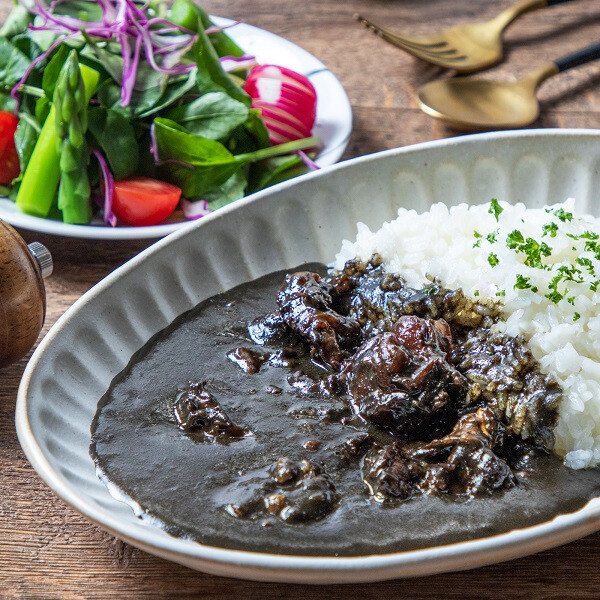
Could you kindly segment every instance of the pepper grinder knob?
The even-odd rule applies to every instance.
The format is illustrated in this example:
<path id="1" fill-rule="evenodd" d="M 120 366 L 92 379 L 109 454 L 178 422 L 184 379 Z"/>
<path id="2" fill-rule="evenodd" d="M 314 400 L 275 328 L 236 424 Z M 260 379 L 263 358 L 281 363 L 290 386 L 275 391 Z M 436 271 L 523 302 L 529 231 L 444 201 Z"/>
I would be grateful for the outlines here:
<path id="1" fill-rule="evenodd" d="M 0 220 L 0 368 L 15 362 L 27 354 L 36 341 L 44 323 L 46 308 L 44 278 L 52 273 L 52 259 L 48 250 L 42 244 L 35 242 L 28 246 L 18 233 L 6 223 Z"/>
<path id="2" fill-rule="evenodd" d="M 28 244 L 28 248 L 40 267 L 42 278 L 46 279 L 53 273 L 53 260 L 50 251 L 42 244 L 38 242 L 33 242 Z"/>

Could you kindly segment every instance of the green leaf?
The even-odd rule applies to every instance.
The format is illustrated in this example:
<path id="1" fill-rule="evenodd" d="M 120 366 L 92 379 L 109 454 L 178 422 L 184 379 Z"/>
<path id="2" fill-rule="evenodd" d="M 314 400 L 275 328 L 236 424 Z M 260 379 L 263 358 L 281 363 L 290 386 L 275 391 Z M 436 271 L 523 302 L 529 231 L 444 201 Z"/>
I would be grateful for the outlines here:
<path id="1" fill-rule="evenodd" d="M 249 107 L 251 103 L 251 99 L 243 90 L 223 69 L 219 60 L 219 57 L 207 35 L 202 31 L 198 33 L 198 39 L 193 47 L 193 56 L 198 67 L 197 74 L 197 81 L 198 87 L 201 93 L 215 92 L 224 92 L 234 99 L 239 101 Z"/>
<path id="2" fill-rule="evenodd" d="M 3 87 L 12 88 L 22 77 L 25 73 L 31 61 L 28 56 L 12 44 L 12 42 L 0 37 L 0 83 Z"/>
<path id="3" fill-rule="evenodd" d="M 162 118 L 156 118 L 154 122 L 162 175 L 182 189 L 184 196 L 190 199 L 198 198 L 213 188 L 221 186 L 238 170 L 244 165 L 292 152 L 299 149 L 315 147 L 319 145 L 318 138 L 307 138 L 243 154 L 234 155 L 222 144 L 216 141 L 188 133 L 183 127 L 172 121 Z"/>
<path id="4" fill-rule="evenodd" d="M 135 114 L 140 118 L 145 118 L 154 114 L 172 105 L 183 96 L 196 86 L 196 75 L 195 70 L 189 73 L 187 79 L 172 79 L 162 94 L 155 101 L 149 98 L 136 95 L 134 91 L 132 102 L 135 108 Z"/>
<path id="5" fill-rule="evenodd" d="M 42 81 L 42 87 L 47 97 L 52 99 L 58 76 L 69 54 L 69 48 L 65 45 L 61 44 L 53 56 L 44 70 Z"/>
<path id="6" fill-rule="evenodd" d="M 15 4 L 0 30 L 0 36 L 10 39 L 14 36 L 24 32 L 32 19 L 31 15 L 23 5 L 19 4 Z"/>
<path id="7" fill-rule="evenodd" d="M 101 21 L 103 15 L 101 5 L 98 3 L 81 0 L 70 0 L 67 2 L 57 3 L 53 11 L 57 15 L 63 15 L 91 22 L 97 22 Z"/>
<path id="8" fill-rule="evenodd" d="M 21 118 L 19 121 L 15 135 L 15 144 L 20 162 L 21 172 L 24 173 L 32 154 L 34 148 L 39 136 L 39 130 L 28 120 Z"/>
<path id="9" fill-rule="evenodd" d="M 154 122 L 159 155 L 162 164 L 160 168 L 162 176 L 182 189 L 184 197 L 194 199 L 201 197 L 210 190 L 223 185 L 242 165 L 221 143 L 187 133 L 181 126 L 167 119 L 156 118 Z M 184 166 L 175 161 L 180 161 L 188 164 L 193 167 Z"/>
<path id="10" fill-rule="evenodd" d="M 187 104 L 179 106 L 169 111 L 166 117 L 178 123 L 191 133 L 213 140 L 227 139 L 234 129 L 246 122 L 249 112 L 246 105 L 232 98 L 224 92 L 210 92 Z"/>
<path id="11" fill-rule="evenodd" d="M 16 102 L 14 98 L 7 93 L 0 92 L 0 110 L 8 112 L 13 112 L 16 106 Z"/>
<path id="12" fill-rule="evenodd" d="M 130 122 L 118 112 L 102 107 L 96 107 L 88 110 L 88 127 L 95 139 L 107 158 L 114 176 L 118 181 L 134 174 L 138 168 L 139 158 L 139 150 L 134 130 Z"/>
<path id="13" fill-rule="evenodd" d="M 48 98 L 44 96 L 38 99 L 35 106 L 35 118 L 38 123 L 44 123 L 49 113 L 51 104 Z"/>
<path id="14" fill-rule="evenodd" d="M 203 195 L 203 199 L 208 200 L 210 210 L 215 210 L 244 197 L 247 184 L 247 180 L 241 169 L 230 177 L 223 185 L 208 191 Z"/>
<path id="15" fill-rule="evenodd" d="M 307 168 L 301 158 L 297 155 L 277 157 L 262 161 L 253 166 L 248 193 L 252 193 L 307 172 Z"/>
<path id="16" fill-rule="evenodd" d="M 258 109 L 250 109 L 247 121 L 244 125 L 245 129 L 251 134 L 258 144 L 260 148 L 266 148 L 270 146 L 269 134 L 261 115 L 261 111 Z"/>

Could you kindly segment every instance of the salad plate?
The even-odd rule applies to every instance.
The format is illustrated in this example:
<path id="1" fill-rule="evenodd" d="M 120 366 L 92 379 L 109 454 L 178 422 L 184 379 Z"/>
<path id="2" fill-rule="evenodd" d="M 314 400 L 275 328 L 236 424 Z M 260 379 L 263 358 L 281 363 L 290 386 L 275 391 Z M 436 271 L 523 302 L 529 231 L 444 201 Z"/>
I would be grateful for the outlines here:
<path id="1" fill-rule="evenodd" d="M 311 54 L 295 44 L 273 33 L 245 23 L 234 24 L 232 20 L 219 17 L 211 17 L 217 26 L 228 27 L 227 34 L 249 54 L 255 56 L 258 63 L 275 63 L 307 76 L 315 88 L 317 95 L 317 114 L 313 134 L 321 139 L 322 146 L 315 161 L 319 167 L 327 167 L 337 162 L 346 148 L 352 128 L 352 115 L 349 100 L 341 83 L 325 65 Z M 90 225 L 74 225 L 51 219 L 37 217 L 21 212 L 12 200 L 0 196 L 0 218 L 16 227 L 48 234 L 69 237 L 112 240 L 155 239 L 170 234 L 189 223 L 182 215 L 179 221 L 144 227 L 121 226 L 113 227 L 106 226 L 99 218 Z"/>
<path id="2" fill-rule="evenodd" d="M 399 206 L 424 212 L 437 202 L 478 204 L 496 196 L 511 203 L 524 202 L 529 209 L 575 197 L 578 211 L 599 215 L 598 176 L 600 160 L 600 132 L 591 130 L 532 130 L 473 135 L 425 143 L 362 157 L 282 183 L 227 206 L 156 243 L 104 279 L 78 301 L 58 320 L 35 352 L 23 376 L 17 400 L 16 427 L 25 454 L 42 479 L 69 505 L 100 527 L 143 550 L 199 570 L 223 576 L 269 581 L 334 584 L 373 581 L 467 569 L 522 556 L 572 541 L 600 529 L 600 498 L 594 498 L 577 511 L 560 515 L 539 524 L 497 535 L 416 550 L 356 556 L 311 556 L 232 550 L 171 536 L 149 519 L 139 519 L 129 505 L 117 499 L 97 476 L 95 464 L 89 452 L 92 425 L 98 402 L 115 378 L 149 339 L 203 300 L 264 275 L 310 262 L 331 263 L 343 240 L 354 238 L 358 221 L 373 229 L 396 216 Z"/>

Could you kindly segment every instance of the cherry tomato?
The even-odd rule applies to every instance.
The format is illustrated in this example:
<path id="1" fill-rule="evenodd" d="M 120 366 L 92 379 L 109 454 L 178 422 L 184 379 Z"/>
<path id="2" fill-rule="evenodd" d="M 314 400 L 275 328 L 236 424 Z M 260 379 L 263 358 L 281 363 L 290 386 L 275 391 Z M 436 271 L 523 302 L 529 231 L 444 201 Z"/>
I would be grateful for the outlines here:
<path id="1" fill-rule="evenodd" d="M 114 192 L 112 202 L 112 209 L 117 218 L 130 225 L 137 226 L 148 226 L 157 224 L 164 220 L 174 211 L 181 197 L 181 189 L 171 184 L 145 177 L 136 177 L 114 182 Z"/>
<path id="2" fill-rule="evenodd" d="M 10 184 L 20 173 L 20 160 L 15 145 L 14 140 L 12 140 L 0 156 L 0 184 Z"/>
<path id="3" fill-rule="evenodd" d="M 0 157 L 9 145 L 14 139 L 14 135 L 18 124 L 18 120 L 14 114 L 4 111 L 0 111 Z"/>

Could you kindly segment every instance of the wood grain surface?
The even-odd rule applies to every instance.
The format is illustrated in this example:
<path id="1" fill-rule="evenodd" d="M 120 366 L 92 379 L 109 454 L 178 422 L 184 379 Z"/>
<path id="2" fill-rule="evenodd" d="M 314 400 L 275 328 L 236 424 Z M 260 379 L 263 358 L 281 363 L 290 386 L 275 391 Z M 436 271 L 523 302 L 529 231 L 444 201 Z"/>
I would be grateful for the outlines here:
<path id="1" fill-rule="evenodd" d="M 95 527 L 60 501 L 38 478 L 21 451 L 14 429 L 14 409 L 18 385 L 27 359 L 0 372 L 0 598 L 80 599 L 105 598 L 300 598 L 304 599 L 435 598 L 587 599 L 600 597 L 600 534 L 534 556 L 472 571 L 426 578 L 366 585 L 316 587 L 248 582 L 213 577 L 158 559 L 119 541 Z M 420 112 L 413 97 L 416 87 L 446 73 L 411 58 L 365 31 L 351 19 L 357 11 L 399 30 L 424 33 L 460 22 L 490 17 L 509 4 L 503 0 L 205 0 L 205 6 L 211 13 L 245 21 L 272 31 L 294 41 L 323 60 L 341 80 L 350 97 L 354 114 L 354 129 L 345 158 L 456 134 Z M 579 0 L 570 4 L 527 14 L 507 31 L 505 63 L 486 73 L 486 77 L 514 77 L 543 62 L 598 41 L 600 37 L 600 0 Z M 44 333 L 77 298 L 106 275 L 148 245 L 144 242 L 91 242 L 57 238 L 22 232 L 27 241 L 40 240 L 52 250 L 56 262 L 55 273 L 47 283 L 48 311 Z M 548 81 L 540 90 L 543 113 L 535 127 L 600 128 L 600 63 L 569 71 Z M 9 10 L 11 0 L 0 0 L 0 22 Z"/>

